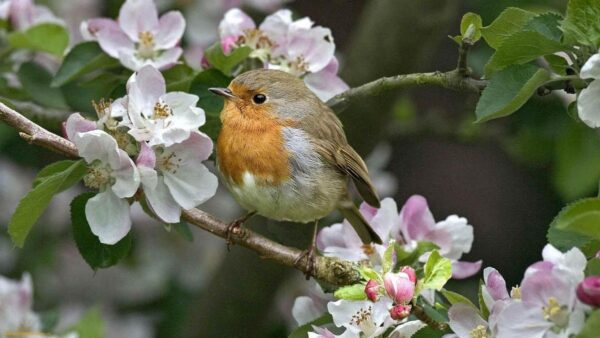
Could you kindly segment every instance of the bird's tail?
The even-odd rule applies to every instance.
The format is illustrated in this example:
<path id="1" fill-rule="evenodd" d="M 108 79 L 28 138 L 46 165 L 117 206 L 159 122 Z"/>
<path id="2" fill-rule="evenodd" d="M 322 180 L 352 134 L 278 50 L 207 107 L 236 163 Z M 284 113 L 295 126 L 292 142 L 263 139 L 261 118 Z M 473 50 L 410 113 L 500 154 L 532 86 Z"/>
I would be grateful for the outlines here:
<path id="1" fill-rule="evenodd" d="M 379 236 L 365 219 L 360 212 L 356 206 L 351 202 L 342 204 L 339 209 L 342 214 L 349 222 L 353 227 L 364 244 L 370 244 L 372 241 L 378 244 L 382 244 L 382 240 Z"/>

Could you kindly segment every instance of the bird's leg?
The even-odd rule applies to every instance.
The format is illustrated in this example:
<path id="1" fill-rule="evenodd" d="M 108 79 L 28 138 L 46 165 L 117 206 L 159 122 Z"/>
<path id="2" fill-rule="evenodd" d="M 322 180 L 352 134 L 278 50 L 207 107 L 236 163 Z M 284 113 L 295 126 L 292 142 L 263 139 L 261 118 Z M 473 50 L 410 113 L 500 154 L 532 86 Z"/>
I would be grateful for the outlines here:
<path id="1" fill-rule="evenodd" d="M 311 243 L 308 249 L 302 252 L 300 256 L 295 260 L 294 265 L 298 267 L 300 262 L 306 257 L 306 269 L 305 274 L 306 280 L 309 280 L 312 275 L 316 272 L 314 271 L 316 263 L 316 242 L 318 227 L 318 220 L 315 220 L 312 239 Z"/>
<path id="2" fill-rule="evenodd" d="M 233 234 L 235 234 L 239 233 L 240 229 L 245 222 L 254 215 L 256 214 L 256 211 L 253 211 L 249 212 L 245 215 L 231 222 L 228 226 L 226 232 L 226 240 L 228 252 L 230 249 L 230 247 L 233 243 L 232 238 L 231 238 Z"/>

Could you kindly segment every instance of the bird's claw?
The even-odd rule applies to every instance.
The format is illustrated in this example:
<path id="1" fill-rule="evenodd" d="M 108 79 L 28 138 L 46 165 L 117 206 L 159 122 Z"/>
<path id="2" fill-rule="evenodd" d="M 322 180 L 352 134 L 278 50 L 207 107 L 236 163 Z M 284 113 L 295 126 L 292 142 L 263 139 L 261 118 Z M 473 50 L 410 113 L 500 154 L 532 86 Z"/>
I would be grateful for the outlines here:
<path id="1" fill-rule="evenodd" d="M 305 272 L 304 273 L 307 281 L 312 275 L 313 277 L 315 273 L 316 261 L 316 250 L 315 246 L 311 245 L 311 247 L 304 251 L 296 258 L 294 262 L 294 266 L 301 269 L 301 262 L 306 258 Z"/>
<path id="2" fill-rule="evenodd" d="M 244 220 L 242 219 L 237 219 L 230 223 L 227 228 L 226 233 L 226 238 L 227 250 L 230 251 L 230 248 L 234 243 L 232 239 L 233 235 L 236 235 L 240 233 Z"/>

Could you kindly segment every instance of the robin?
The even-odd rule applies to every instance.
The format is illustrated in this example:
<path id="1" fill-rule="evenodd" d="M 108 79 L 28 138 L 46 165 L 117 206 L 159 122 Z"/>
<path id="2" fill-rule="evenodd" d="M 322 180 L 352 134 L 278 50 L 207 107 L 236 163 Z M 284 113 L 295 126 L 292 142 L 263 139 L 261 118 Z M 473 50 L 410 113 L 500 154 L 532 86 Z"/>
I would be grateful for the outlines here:
<path id="1" fill-rule="evenodd" d="M 315 222 L 313 241 L 308 252 L 310 261 L 314 258 L 316 227 L 319 219 L 338 209 L 351 224 L 364 244 L 382 241 L 361 214 L 348 194 L 348 178 L 352 181 L 360 195 L 370 206 L 380 208 L 380 201 L 369 177 L 367 168 L 363 160 L 348 143 L 340 121 L 331 109 L 306 87 L 301 79 L 288 73 L 276 70 L 259 69 L 246 72 L 236 77 L 227 88 L 210 88 L 210 92 L 224 97 L 225 101 L 220 115 L 222 126 L 217 142 L 217 165 L 224 182 L 240 205 L 249 211 L 246 216 L 232 223 L 230 230 L 239 226 L 255 213 L 277 221 Z"/>

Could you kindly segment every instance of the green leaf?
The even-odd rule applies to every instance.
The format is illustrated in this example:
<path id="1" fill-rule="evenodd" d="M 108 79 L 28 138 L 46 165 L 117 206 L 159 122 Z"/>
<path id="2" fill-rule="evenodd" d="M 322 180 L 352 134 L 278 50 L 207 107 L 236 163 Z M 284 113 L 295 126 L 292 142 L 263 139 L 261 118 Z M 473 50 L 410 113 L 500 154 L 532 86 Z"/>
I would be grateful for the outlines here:
<path id="1" fill-rule="evenodd" d="M 582 330 L 574 338 L 597 338 L 600 331 L 600 309 L 596 309 L 589 315 Z"/>
<path id="2" fill-rule="evenodd" d="M 520 31 L 530 19 L 536 16 L 535 13 L 514 7 L 509 7 L 502 12 L 489 26 L 482 28 L 482 34 L 487 43 L 493 48 L 495 49 L 499 48 L 503 41 L 514 33 Z"/>
<path id="3" fill-rule="evenodd" d="M 92 233 L 85 214 L 85 206 L 88 200 L 96 195 L 93 193 L 83 193 L 75 198 L 71 204 L 71 218 L 74 238 L 79 251 L 84 259 L 94 270 L 98 268 L 106 268 L 116 264 L 120 260 L 128 255 L 131 247 L 131 235 L 129 234 L 114 245 L 107 245 L 100 242 L 97 236 Z"/>
<path id="4" fill-rule="evenodd" d="M 367 281 L 372 280 L 381 280 L 381 278 L 379 274 L 374 270 L 368 267 L 362 266 L 361 266 L 357 268 L 357 269 L 362 278 Z"/>
<path id="5" fill-rule="evenodd" d="M 559 23 L 562 17 L 559 13 L 547 12 L 536 16 L 532 18 L 527 22 L 523 28 L 523 30 L 531 31 L 535 31 L 552 40 L 560 41 L 563 32 L 559 28 Z"/>
<path id="6" fill-rule="evenodd" d="M 569 201 L 586 196 L 588 196 L 596 191 L 598 182 L 600 178 L 600 140 L 597 133 L 593 130 L 581 124 L 577 124 L 571 123 L 562 131 L 557 141 L 555 149 L 555 163 L 552 174 L 553 184 L 560 195 L 565 201 Z"/>
<path id="7" fill-rule="evenodd" d="M 600 258 L 593 257 L 593 258 L 589 260 L 586 266 L 585 273 L 586 276 L 599 276 L 600 274 Z"/>
<path id="8" fill-rule="evenodd" d="M 219 70 L 224 74 L 230 75 L 233 69 L 233 68 L 239 64 L 243 61 L 249 56 L 252 51 L 252 48 L 246 46 L 234 49 L 229 55 L 225 55 L 222 49 L 221 44 L 217 42 L 205 50 L 205 54 L 204 54 L 210 65 Z"/>
<path id="9" fill-rule="evenodd" d="M 68 108 L 68 106 L 61 91 L 57 88 L 53 88 L 49 85 L 52 80 L 52 75 L 43 67 L 33 62 L 27 62 L 22 64 L 17 73 L 17 77 L 21 83 L 24 90 L 34 101 L 44 106 L 55 108 L 64 109 Z"/>
<path id="10" fill-rule="evenodd" d="M 188 92 L 192 81 L 196 77 L 196 72 L 190 67 L 186 65 L 182 64 L 178 64 L 163 72 L 163 75 L 165 79 L 167 88 L 167 92 L 175 91 L 179 91 Z"/>
<path id="11" fill-rule="evenodd" d="M 458 303 L 462 303 L 470 306 L 474 308 L 474 309 L 478 309 L 477 308 L 469 299 L 462 295 L 452 291 L 444 289 L 441 290 L 442 295 L 446 298 L 451 305 L 457 304 Z"/>
<path id="12" fill-rule="evenodd" d="M 578 233 L 570 231 L 558 229 L 554 227 L 550 227 L 547 236 L 548 242 L 563 252 L 567 251 L 574 247 L 580 248 L 587 257 L 591 256 L 600 250 L 600 241 L 592 239 L 588 237 Z"/>
<path id="13" fill-rule="evenodd" d="M 84 42 L 73 47 L 66 56 L 61 66 L 51 83 L 51 87 L 59 87 L 83 75 L 96 70 L 106 68 L 117 66 L 120 64 L 118 60 L 112 58 L 102 51 L 97 42 L 90 41 L 88 42 Z"/>
<path id="14" fill-rule="evenodd" d="M 119 87 L 124 87 L 124 83 L 117 77 L 113 74 L 109 73 L 100 73 L 92 79 L 83 82 L 77 81 L 72 81 L 60 87 L 60 89 L 64 96 L 68 104 L 72 109 L 80 112 L 84 112 L 95 115 L 95 111 L 92 104 L 92 101 L 98 101 L 103 98 L 107 99 L 116 97 L 113 94 Z"/>
<path id="15" fill-rule="evenodd" d="M 486 304 L 485 303 L 483 296 L 483 290 L 484 284 L 483 280 L 479 279 L 478 290 L 478 300 L 480 312 L 482 316 L 483 319 L 487 321 L 489 317 L 490 313 L 488 308 Z"/>
<path id="16" fill-rule="evenodd" d="M 35 51 L 46 52 L 60 57 L 68 46 L 69 42 L 69 34 L 65 26 L 54 23 L 43 23 L 31 27 L 24 31 L 17 31 L 13 32 L 8 35 L 8 41 L 13 48 L 19 48 L 30 49 Z"/>
<path id="17" fill-rule="evenodd" d="M 562 57 L 557 55 L 551 54 L 552 55 L 548 55 L 544 56 L 544 58 L 552 70 L 553 71 L 558 74 L 564 76 L 566 75 L 566 70 L 569 66 L 566 59 Z"/>
<path id="18" fill-rule="evenodd" d="M 215 87 L 227 87 L 232 79 L 226 76 L 218 70 L 214 69 L 209 69 L 200 73 L 195 77 L 190 86 L 190 93 L 198 96 L 199 98 L 198 105 L 204 109 L 206 114 L 206 121 L 205 125 L 201 127 L 201 131 L 207 134 L 212 139 L 216 139 L 221 127 L 220 115 L 224 102 L 223 98 L 208 91 L 208 88 Z"/>
<path id="19" fill-rule="evenodd" d="M 396 241 L 392 240 L 384 252 L 382 259 L 382 274 L 384 274 L 388 272 L 394 267 L 393 256 L 395 248 L 395 242 Z"/>
<path id="20" fill-rule="evenodd" d="M 425 326 L 414 334 L 411 338 L 441 338 L 447 333 L 435 329 L 430 326 Z"/>
<path id="21" fill-rule="evenodd" d="M 547 70 L 536 67 L 532 65 L 513 65 L 497 73 L 492 76 L 489 83 L 483 92 L 477 104 L 476 110 L 477 122 L 481 122 L 509 115 L 518 110 L 536 92 L 537 88 L 550 79 L 550 74 Z"/>
<path id="22" fill-rule="evenodd" d="M 446 283 L 452 276 L 452 265 L 450 260 L 446 258 L 441 256 L 437 250 L 434 250 L 430 255 L 425 265 L 424 270 L 424 276 L 422 285 L 422 289 L 430 289 L 441 290 Z"/>
<path id="23" fill-rule="evenodd" d="M 567 7 L 566 16 L 562 23 L 561 28 L 564 33 L 565 43 L 578 43 L 596 48 L 600 47 L 600 1 L 594 0 L 570 0 Z"/>
<path id="24" fill-rule="evenodd" d="M 77 332 L 79 338 L 100 338 L 104 337 L 105 333 L 105 326 L 101 316 L 101 312 L 98 308 L 94 307 L 86 312 L 80 319 L 78 323 L 74 326 L 67 330 L 66 333 L 73 331 Z"/>
<path id="25" fill-rule="evenodd" d="M 427 252 L 429 252 L 439 248 L 437 245 L 431 242 L 423 241 L 418 241 L 417 246 L 414 250 L 409 252 L 405 251 L 398 244 L 396 247 L 396 266 L 411 266 L 415 264 L 420 256 Z"/>
<path id="26" fill-rule="evenodd" d="M 75 160 L 62 160 L 50 164 L 40 170 L 34 180 L 33 184 L 33 188 L 34 188 L 52 176 L 63 172 L 77 162 L 83 162 L 83 160 L 73 161 Z M 66 181 L 63 183 L 58 192 L 60 192 L 68 188 L 78 182 L 81 178 L 78 174 L 68 176 Z M 85 174 L 85 166 L 82 166 L 77 169 L 82 171 L 81 177 Z"/>
<path id="27" fill-rule="evenodd" d="M 470 12 L 463 15 L 460 26 L 461 30 L 461 35 L 466 38 L 470 38 L 472 42 L 478 41 L 481 37 L 482 20 L 480 15 Z M 468 33 L 469 29 L 473 30 Z M 472 26 L 473 28 L 468 28 Z"/>
<path id="28" fill-rule="evenodd" d="M 19 247 L 22 247 L 28 234 L 33 226 L 49 204 L 53 196 L 59 192 L 76 183 L 85 175 L 86 169 L 84 162 L 81 160 L 72 163 L 69 167 L 62 171 L 52 174 L 34 187 L 19 203 L 16 210 L 11 219 L 8 226 L 8 231 L 14 244 Z"/>
<path id="29" fill-rule="evenodd" d="M 180 222 L 175 224 L 171 225 L 174 230 L 185 239 L 190 242 L 193 242 L 193 234 L 187 222 L 183 221 Z"/>
<path id="30" fill-rule="evenodd" d="M 550 226 L 562 230 L 578 233 L 592 239 L 600 240 L 600 198 L 586 198 L 572 203 L 563 208 L 553 221 Z"/>
<path id="31" fill-rule="evenodd" d="M 363 300 L 367 299 L 365 291 L 365 284 L 353 284 L 355 285 L 345 286 L 341 287 L 334 292 L 334 296 L 338 299 L 353 300 Z"/>
<path id="32" fill-rule="evenodd" d="M 520 31 L 506 38 L 489 60 L 485 67 L 484 72 L 487 77 L 511 65 L 522 64 L 532 61 L 539 57 L 551 54 L 568 49 L 568 47 L 537 32 L 529 31 Z"/>
<path id="33" fill-rule="evenodd" d="M 288 337 L 289 338 L 306 338 L 309 332 L 313 331 L 313 326 L 321 326 L 332 323 L 333 321 L 331 314 L 326 314 L 312 321 L 302 325 L 292 331 Z"/>

